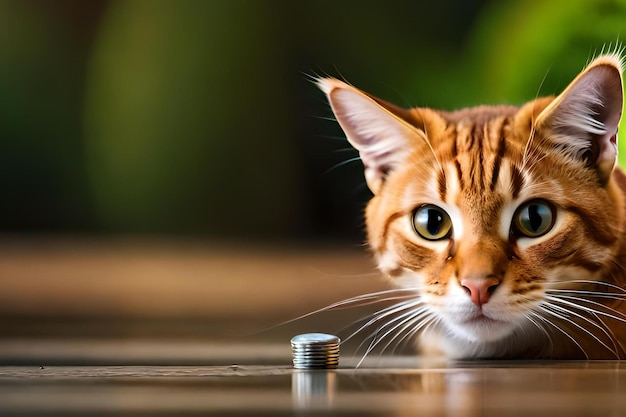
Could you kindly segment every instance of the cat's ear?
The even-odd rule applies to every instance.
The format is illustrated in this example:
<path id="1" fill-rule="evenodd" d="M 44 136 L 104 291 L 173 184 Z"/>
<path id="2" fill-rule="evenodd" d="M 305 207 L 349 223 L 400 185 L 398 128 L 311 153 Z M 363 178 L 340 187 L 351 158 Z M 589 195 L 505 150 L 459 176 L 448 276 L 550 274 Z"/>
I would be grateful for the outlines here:
<path id="1" fill-rule="evenodd" d="M 341 81 L 331 78 L 318 79 L 318 85 L 326 94 L 336 118 L 346 135 L 348 140 L 353 147 L 358 150 L 365 170 L 365 177 L 369 188 L 374 194 L 378 193 L 386 177 L 393 169 L 406 160 L 413 148 L 412 143 L 416 137 L 422 135 L 421 140 L 426 140 L 423 132 L 398 115 L 402 110 L 390 104 L 375 98 Z"/>
<path id="2" fill-rule="evenodd" d="M 606 182 L 612 173 L 617 157 L 617 132 L 622 112 L 623 102 L 622 75 L 622 59 L 616 54 L 599 56 L 587 66 L 558 97 L 553 100 L 539 115 L 535 122 L 535 129 L 551 142 L 552 146 L 568 158 L 583 162 L 597 170 L 601 182 Z"/>

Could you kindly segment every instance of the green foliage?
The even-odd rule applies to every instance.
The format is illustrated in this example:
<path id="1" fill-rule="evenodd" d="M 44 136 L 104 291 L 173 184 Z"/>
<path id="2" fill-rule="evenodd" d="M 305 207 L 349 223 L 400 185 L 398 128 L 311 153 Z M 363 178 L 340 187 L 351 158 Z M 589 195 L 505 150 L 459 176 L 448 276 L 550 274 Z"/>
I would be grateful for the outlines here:
<path id="1" fill-rule="evenodd" d="M 506 102 L 518 104 L 538 96 L 558 94 L 592 58 L 603 52 L 611 52 L 622 43 L 620 37 L 626 27 L 626 0 L 566 0 L 518 0 L 503 2 L 493 2 L 476 23 L 476 30 L 468 49 L 473 71 L 487 101 L 495 103 Z M 626 167 L 626 141 L 620 141 L 620 164 Z M 622 128 L 626 126 L 622 120 Z"/>
<path id="2" fill-rule="evenodd" d="M 114 231 L 129 231 L 241 233 L 282 233 L 289 227 L 288 218 L 296 210 L 289 196 L 293 188 L 292 164 L 293 144 L 290 137 L 290 121 L 285 118 L 285 96 L 280 53 L 273 39 L 268 17 L 260 2 L 175 2 L 164 0 L 117 1 L 106 16 L 95 51 L 87 87 L 86 141 L 97 214 L 106 227 Z"/>

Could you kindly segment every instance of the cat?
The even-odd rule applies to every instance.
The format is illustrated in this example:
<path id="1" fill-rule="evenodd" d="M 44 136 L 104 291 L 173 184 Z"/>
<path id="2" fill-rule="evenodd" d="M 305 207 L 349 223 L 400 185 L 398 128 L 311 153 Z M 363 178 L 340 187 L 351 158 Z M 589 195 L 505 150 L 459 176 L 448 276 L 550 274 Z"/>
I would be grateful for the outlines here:
<path id="1" fill-rule="evenodd" d="M 384 293 L 402 301 L 382 310 L 365 325 L 379 324 L 374 344 L 418 335 L 418 346 L 423 354 L 442 354 L 451 359 L 626 359 L 626 175 L 617 165 L 617 132 L 623 105 L 622 73 L 624 61 L 620 50 L 596 57 L 559 96 L 539 98 L 520 106 L 479 106 L 450 112 L 424 108 L 405 109 L 375 97 L 337 79 L 320 77 L 316 82 L 327 97 L 336 119 L 363 162 L 365 180 L 373 195 L 365 210 L 367 240 L 378 267 L 397 289 Z"/>

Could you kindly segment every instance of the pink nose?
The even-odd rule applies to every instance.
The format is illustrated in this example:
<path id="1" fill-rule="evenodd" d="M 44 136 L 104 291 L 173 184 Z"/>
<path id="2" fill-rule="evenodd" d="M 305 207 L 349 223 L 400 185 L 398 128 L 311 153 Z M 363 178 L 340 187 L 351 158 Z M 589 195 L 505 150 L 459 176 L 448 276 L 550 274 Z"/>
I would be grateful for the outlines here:
<path id="1" fill-rule="evenodd" d="M 499 279 L 491 277 L 486 278 L 470 278 L 461 280 L 461 285 L 468 293 L 473 303 L 479 306 L 487 303 L 491 295 L 500 283 Z"/>

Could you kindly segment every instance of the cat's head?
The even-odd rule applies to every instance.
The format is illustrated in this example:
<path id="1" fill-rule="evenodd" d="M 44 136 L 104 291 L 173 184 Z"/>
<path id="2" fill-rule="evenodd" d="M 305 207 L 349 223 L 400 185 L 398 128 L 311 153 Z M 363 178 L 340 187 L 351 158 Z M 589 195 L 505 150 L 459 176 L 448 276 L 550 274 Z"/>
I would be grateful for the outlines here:
<path id="1" fill-rule="evenodd" d="M 380 268 L 397 286 L 415 289 L 424 302 L 450 332 L 469 341 L 495 341 L 524 326 L 532 326 L 536 311 L 546 299 L 548 289 L 576 287 L 587 281 L 604 280 L 614 264 L 616 254 L 622 242 L 624 209 L 618 182 L 613 173 L 617 154 L 617 132 L 623 100 L 620 58 L 616 55 L 604 55 L 591 62 L 559 96 L 536 99 L 520 107 L 502 106 L 483 106 L 452 112 L 439 111 L 426 108 L 402 109 L 333 78 L 319 79 L 319 86 L 327 95 L 335 115 L 351 144 L 359 151 L 368 185 L 374 195 L 367 207 L 366 220 L 369 243 Z"/>

